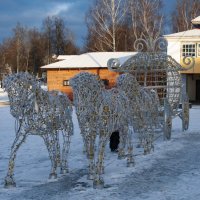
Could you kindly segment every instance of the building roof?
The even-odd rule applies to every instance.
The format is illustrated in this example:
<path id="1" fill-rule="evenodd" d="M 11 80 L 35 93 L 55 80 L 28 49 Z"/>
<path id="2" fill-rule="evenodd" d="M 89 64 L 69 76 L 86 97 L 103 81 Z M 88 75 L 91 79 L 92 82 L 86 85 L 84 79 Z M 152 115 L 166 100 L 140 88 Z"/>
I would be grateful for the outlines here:
<path id="1" fill-rule="evenodd" d="M 59 60 L 63 60 L 70 59 L 77 56 L 78 55 L 60 55 L 55 59 Z"/>
<path id="2" fill-rule="evenodd" d="M 164 36 L 164 37 L 169 38 L 180 38 L 195 37 L 199 37 L 200 39 L 200 29 L 191 29 L 193 30 L 189 30 L 181 32 L 171 34 L 165 35 Z"/>
<path id="3" fill-rule="evenodd" d="M 197 17 L 191 21 L 193 24 L 200 24 L 200 16 Z"/>
<path id="4" fill-rule="evenodd" d="M 180 32 L 166 35 L 163 36 L 168 39 L 170 38 L 177 39 L 184 38 L 182 39 L 191 37 L 195 38 L 198 37 L 196 38 L 200 38 L 200 31 L 199 26 L 197 29 L 197 27 L 195 28 L 194 29 Z M 192 24 L 196 25 L 200 25 L 200 16 L 196 17 L 195 19 L 191 20 Z"/>
<path id="5" fill-rule="evenodd" d="M 67 59 L 60 61 L 47 65 L 40 67 L 43 69 L 53 69 L 57 68 L 61 69 L 74 68 L 106 68 L 108 60 L 112 58 L 117 58 L 121 61 L 119 62 L 124 62 L 130 57 L 136 54 L 136 52 L 94 52 L 90 53 L 87 53 L 79 55 L 72 56 L 68 56 L 64 57 Z"/>

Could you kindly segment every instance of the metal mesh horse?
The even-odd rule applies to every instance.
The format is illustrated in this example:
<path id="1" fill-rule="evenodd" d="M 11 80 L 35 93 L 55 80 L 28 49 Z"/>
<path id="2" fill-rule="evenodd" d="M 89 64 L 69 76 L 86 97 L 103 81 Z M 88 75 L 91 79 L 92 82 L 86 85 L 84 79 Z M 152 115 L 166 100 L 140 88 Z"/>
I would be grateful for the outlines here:
<path id="1" fill-rule="evenodd" d="M 3 85 L 8 94 L 9 99 L 10 103 L 10 111 L 12 115 L 16 120 L 15 131 L 16 129 L 16 136 L 12 146 L 11 151 L 7 175 L 5 179 L 5 187 L 12 187 L 16 185 L 14 179 L 14 167 L 16 155 L 19 148 L 23 142 L 24 142 L 28 135 L 37 135 L 42 137 L 44 141 L 48 151 L 51 162 L 51 172 L 49 178 L 57 178 L 56 168 L 60 165 L 62 174 L 68 172 L 67 160 L 67 156 L 69 149 L 70 141 L 70 137 L 73 133 L 72 112 L 72 107 L 70 102 L 67 96 L 63 94 L 56 92 L 48 92 L 43 90 L 40 85 L 33 76 L 27 73 L 20 72 L 22 73 L 13 74 L 6 77 L 3 82 Z M 62 153 L 60 157 L 59 131 L 62 131 L 63 139 L 63 144 Z"/>
<path id="2" fill-rule="evenodd" d="M 130 108 L 129 108 L 131 113 L 130 120 L 130 125 L 133 126 L 134 132 L 138 132 L 141 145 L 144 147 L 144 154 L 150 153 L 150 152 L 153 147 L 153 143 L 154 131 L 155 127 L 157 124 L 158 116 L 159 100 L 156 92 L 152 90 L 152 91 L 146 89 L 141 87 L 134 76 L 130 74 L 126 73 L 119 76 L 117 80 L 117 87 L 125 92 L 129 100 L 130 104 Z"/>
<path id="3" fill-rule="evenodd" d="M 127 139 L 128 125 L 128 120 L 127 113 L 129 113 L 129 103 L 127 98 L 124 92 L 116 88 L 110 90 L 106 90 L 103 83 L 100 79 L 99 76 L 85 72 L 82 72 L 70 80 L 70 84 L 73 89 L 74 103 L 81 131 L 86 149 L 88 160 L 89 158 L 89 178 L 94 178 L 93 183 L 93 188 L 99 188 L 103 187 L 104 183 L 102 175 L 103 171 L 103 167 L 104 155 L 105 147 L 112 133 L 117 130 L 120 132 L 120 144 L 119 151 L 122 156 L 123 152 L 124 142 L 125 144 Z M 129 141 L 128 166 L 134 163 L 132 152 L 132 145 Z M 95 142 L 99 135 L 99 141 L 98 148 L 97 157 L 95 157 Z"/>

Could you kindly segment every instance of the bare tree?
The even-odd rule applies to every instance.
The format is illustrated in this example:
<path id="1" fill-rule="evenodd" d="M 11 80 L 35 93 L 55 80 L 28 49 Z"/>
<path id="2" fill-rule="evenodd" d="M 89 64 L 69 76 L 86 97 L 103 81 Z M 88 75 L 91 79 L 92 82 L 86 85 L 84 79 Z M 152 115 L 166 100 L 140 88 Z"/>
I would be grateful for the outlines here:
<path id="1" fill-rule="evenodd" d="M 8 38 L 4 40 L 3 40 L 1 45 L 0 46 L 0 69 L 1 73 L 4 73 L 6 69 L 6 66 L 9 66 L 14 72 L 16 68 L 16 49 L 15 51 L 16 46 L 14 41 L 13 38 Z"/>
<path id="2" fill-rule="evenodd" d="M 43 25 L 43 29 L 40 31 L 35 28 L 30 29 L 18 23 L 13 30 L 13 35 L 0 43 L 0 74 L 4 72 L 7 68 L 11 68 L 12 72 L 27 71 L 37 74 L 41 74 L 40 66 L 50 63 L 54 61 L 52 57 L 55 54 L 77 54 L 80 50 L 76 47 L 73 33 L 66 26 L 64 21 L 60 18 L 56 17 L 49 17 L 44 20 Z"/>
<path id="3" fill-rule="evenodd" d="M 80 51 L 78 47 L 76 46 L 75 41 L 74 35 L 68 28 L 67 34 L 66 32 L 66 37 L 67 39 L 65 43 L 64 52 L 64 54 L 69 55 L 74 55 L 79 54 L 79 50 Z"/>
<path id="4" fill-rule="evenodd" d="M 29 71 L 33 72 L 36 75 L 38 75 L 38 73 L 41 73 L 41 69 L 39 67 L 45 64 L 49 61 L 49 57 L 47 57 L 48 55 L 46 49 L 46 41 L 44 35 L 36 29 L 31 29 L 30 31 L 29 29 L 30 44 L 30 48 L 29 65 Z"/>
<path id="5" fill-rule="evenodd" d="M 29 62 L 30 58 L 31 42 L 31 37 L 30 37 L 32 30 L 26 30 L 24 36 L 24 50 L 25 66 L 25 71 L 29 71 Z"/>
<path id="6" fill-rule="evenodd" d="M 2 52 L 0 61 L 1 63 L 1 67 L 3 68 L 8 67 L 6 68 L 10 67 L 13 72 L 26 71 L 31 71 L 31 69 L 29 69 L 30 59 L 30 52 L 31 48 L 30 33 L 31 31 L 26 28 L 18 23 L 13 30 L 13 36 L 3 41 L 0 47 L 0 51 Z"/>
<path id="7" fill-rule="evenodd" d="M 199 16 L 200 14 L 200 0 L 176 0 L 176 6 L 172 14 L 172 31 L 174 32 L 178 32 L 187 30 L 192 29 L 193 26 L 192 25 L 191 20 Z"/>
<path id="8" fill-rule="evenodd" d="M 64 20 L 62 18 L 55 16 L 51 16 L 53 17 L 48 17 L 44 20 L 43 25 L 43 32 L 45 44 L 46 50 L 47 48 L 46 59 L 47 57 L 45 65 L 46 64 L 48 64 L 52 62 L 52 56 L 55 55 L 70 54 L 73 52 L 76 52 L 75 49 L 78 50 L 78 49 L 75 44 L 74 39 L 73 33 L 72 32 L 65 24 Z M 73 48 L 72 49 L 72 51 L 68 48 L 69 47 Z"/>
<path id="9" fill-rule="evenodd" d="M 78 51 L 78 49 L 75 44 L 74 39 L 74 35 L 70 29 L 65 26 L 64 20 L 58 17 L 54 17 L 53 20 L 54 25 L 53 34 L 53 47 L 54 45 L 53 53 L 55 53 L 57 55 L 61 55 L 68 54 L 66 55 L 72 54 L 74 53 L 75 55 Z"/>
<path id="10" fill-rule="evenodd" d="M 162 13 L 162 0 L 129 0 L 129 8 L 130 24 L 131 24 L 130 28 L 131 32 L 130 31 L 131 38 L 133 42 L 138 39 L 141 38 L 148 40 L 154 40 L 158 38 L 162 34 L 163 22 L 164 15 Z"/>
<path id="11" fill-rule="evenodd" d="M 127 0 L 96 0 L 95 4 L 93 6 L 88 14 L 86 18 L 86 22 L 88 27 L 88 32 L 89 32 L 87 44 L 90 50 L 95 51 L 116 51 L 117 49 L 117 34 L 119 30 L 125 19 L 126 14 L 128 9 L 127 4 Z M 93 45 L 90 44 L 93 43 Z"/>
<path id="12" fill-rule="evenodd" d="M 43 21 L 43 32 L 44 34 L 45 44 L 47 52 L 47 61 L 46 65 L 47 64 L 51 63 L 52 52 L 53 44 L 52 46 L 53 38 L 53 22 L 52 18 L 48 17 Z"/>
<path id="13" fill-rule="evenodd" d="M 63 55 L 65 50 L 64 48 L 65 46 L 65 42 L 67 38 L 65 38 L 66 34 L 67 31 L 68 33 L 68 31 L 65 26 L 64 23 L 63 19 L 59 18 L 60 17 L 55 17 L 53 22 L 54 28 L 54 35 L 53 33 L 54 37 L 54 51 L 56 55 Z"/>
<path id="14" fill-rule="evenodd" d="M 24 41 L 26 30 L 26 28 L 21 25 L 18 22 L 16 26 L 13 30 L 14 34 L 14 38 L 16 53 L 16 72 L 18 73 L 23 64 L 22 65 L 22 61 L 24 54 Z"/>

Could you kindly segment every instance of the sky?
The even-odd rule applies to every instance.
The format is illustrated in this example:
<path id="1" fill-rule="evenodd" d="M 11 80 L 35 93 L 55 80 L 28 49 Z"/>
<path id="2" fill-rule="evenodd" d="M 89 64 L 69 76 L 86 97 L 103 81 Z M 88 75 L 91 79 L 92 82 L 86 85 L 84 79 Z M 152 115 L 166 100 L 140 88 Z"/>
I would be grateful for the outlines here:
<path id="1" fill-rule="evenodd" d="M 68 27 L 74 32 L 77 43 L 80 47 L 83 43 L 84 38 L 86 35 L 87 31 L 85 23 L 85 15 L 89 8 L 92 4 L 94 0 L 0 0 L 0 42 L 2 42 L 4 38 L 6 38 L 12 35 L 12 30 L 18 22 L 21 24 L 26 26 L 30 28 L 35 27 L 39 29 L 41 28 L 42 22 L 47 16 L 52 16 L 56 15 L 62 17 L 66 22 Z M 165 5 L 165 11 L 167 17 L 168 17 L 175 3 L 175 0 L 163 0 Z"/>

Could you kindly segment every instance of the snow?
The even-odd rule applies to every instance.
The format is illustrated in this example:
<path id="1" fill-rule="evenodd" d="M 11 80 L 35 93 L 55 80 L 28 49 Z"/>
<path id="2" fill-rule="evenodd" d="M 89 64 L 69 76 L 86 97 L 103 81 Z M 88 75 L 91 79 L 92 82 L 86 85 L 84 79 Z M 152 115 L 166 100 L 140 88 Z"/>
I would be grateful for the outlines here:
<path id="1" fill-rule="evenodd" d="M 199 199 L 200 171 L 199 167 L 200 163 L 199 155 L 200 147 L 199 143 L 200 139 L 200 128 L 199 124 L 200 112 L 200 106 L 193 106 L 190 112 L 190 125 L 189 130 L 183 133 L 181 129 L 181 121 L 178 117 L 173 120 L 172 140 L 164 142 L 161 136 L 155 143 L 155 151 L 148 155 L 144 156 L 141 149 L 134 148 L 136 166 L 131 168 L 126 168 L 126 159 L 118 160 L 116 153 L 111 153 L 107 145 L 105 163 L 105 173 L 104 177 L 105 185 L 105 189 L 101 190 L 96 190 L 92 188 L 92 182 L 86 179 L 87 169 L 87 160 L 82 151 L 83 144 L 75 113 L 73 113 L 73 118 L 75 130 L 71 140 L 71 148 L 69 158 L 69 163 L 70 173 L 65 176 L 59 175 L 59 178 L 53 182 L 48 180 L 48 176 L 50 171 L 50 162 L 47 151 L 42 140 L 39 136 L 28 136 L 27 140 L 22 146 L 17 155 L 15 173 L 15 179 L 18 187 L 11 189 L 4 189 L 4 178 L 6 175 L 10 149 L 15 136 L 14 127 L 15 122 L 9 111 L 9 106 L 0 106 L 0 200 L 26 200 L 30 199 L 75 200 L 82 199 L 86 200 L 93 199 L 100 200 L 104 199 L 121 200 L 129 199 L 140 200 L 144 199 L 153 200 L 173 200 L 186 199 L 195 200 Z M 5 94 L 0 93 L 0 100 L 7 99 Z M 136 146 L 136 141 L 133 145 Z"/>
<path id="2" fill-rule="evenodd" d="M 79 55 L 60 55 L 55 59 L 60 60 L 64 60 L 73 58 Z"/>
<path id="3" fill-rule="evenodd" d="M 183 38 L 192 37 L 199 38 L 200 36 L 200 29 L 191 29 L 193 30 L 189 30 L 176 33 L 165 35 L 163 36 L 168 39 L 173 38 Z"/>
<path id="4" fill-rule="evenodd" d="M 4 92 L 4 91 L 1 87 L 0 90 L 0 104 L 4 102 L 8 102 L 8 96 L 6 92 Z"/>
<path id="5" fill-rule="evenodd" d="M 199 16 L 194 19 L 192 21 L 193 24 L 200 24 L 200 16 Z"/>
<path id="6" fill-rule="evenodd" d="M 137 53 L 138 52 L 90 52 L 92 53 L 87 53 L 79 55 L 73 56 L 67 56 L 65 60 L 60 61 L 47 65 L 41 67 L 41 68 L 46 69 L 51 69 L 58 68 L 62 69 L 73 68 L 103 68 L 107 67 L 107 61 L 112 58 L 117 58 L 123 61 L 123 62 L 127 60 L 129 58 Z"/>

